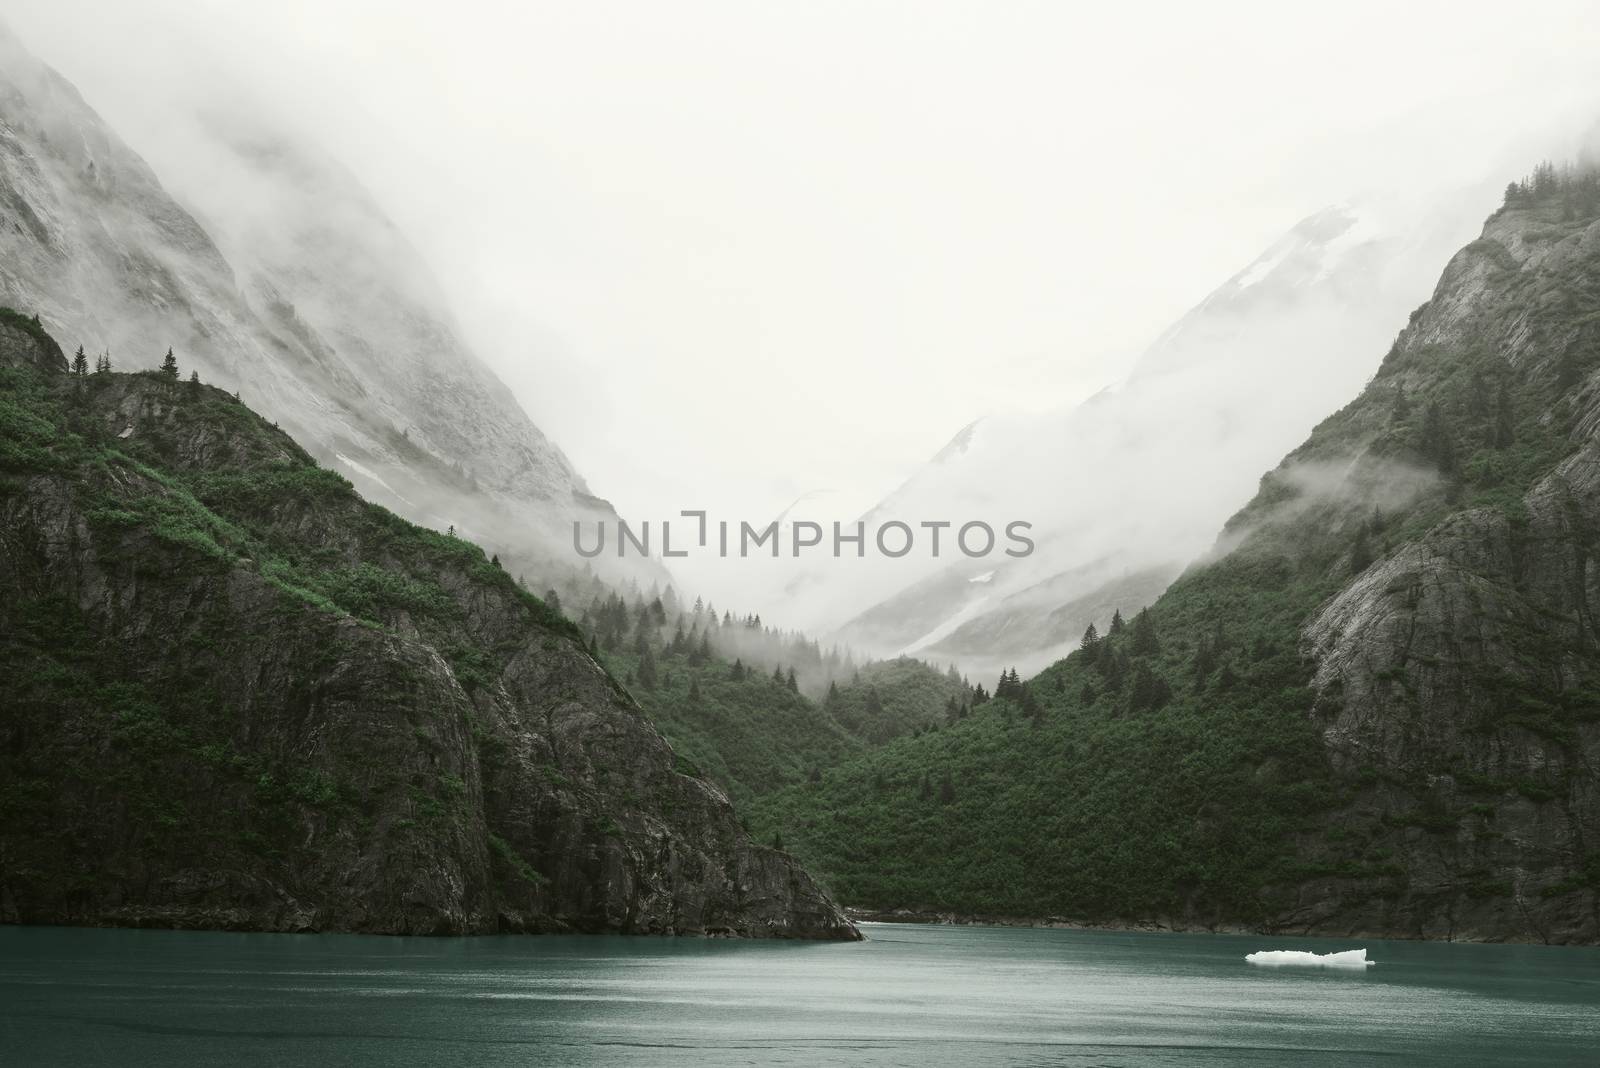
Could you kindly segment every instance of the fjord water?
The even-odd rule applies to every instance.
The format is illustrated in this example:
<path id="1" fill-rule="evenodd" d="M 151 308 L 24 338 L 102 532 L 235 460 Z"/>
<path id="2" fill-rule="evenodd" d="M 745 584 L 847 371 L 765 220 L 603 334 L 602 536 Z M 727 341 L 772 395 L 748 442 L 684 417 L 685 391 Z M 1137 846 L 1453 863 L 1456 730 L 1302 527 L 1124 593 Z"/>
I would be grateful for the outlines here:
<path id="1" fill-rule="evenodd" d="M 860 945 L 608 937 L 432 939 L 0 927 L 0 1064 L 21 1066 L 380 1065 L 1129 1065 L 1286 1063 L 1593 1064 L 1600 1053 L 1600 950 L 1574 948 L 1007 929 L 868 925 Z M 1363 971 L 1255 967 L 1243 959 L 1255 949 L 1359 947 L 1380 963 Z"/>

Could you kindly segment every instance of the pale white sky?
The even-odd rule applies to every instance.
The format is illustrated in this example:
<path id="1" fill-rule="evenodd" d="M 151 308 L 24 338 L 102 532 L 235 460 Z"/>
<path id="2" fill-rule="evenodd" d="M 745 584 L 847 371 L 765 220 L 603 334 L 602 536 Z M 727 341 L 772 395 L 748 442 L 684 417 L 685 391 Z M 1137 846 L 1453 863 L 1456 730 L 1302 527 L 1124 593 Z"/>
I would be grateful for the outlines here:
<path id="1" fill-rule="evenodd" d="M 1600 19 L 1592 3 L 1101 4 L 1031 3 L 531 3 L 290 0 L 0 0 L 0 10 L 35 51 L 70 77 L 137 149 L 167 108 L 230 80 L 348 162 L 430 259 L 480 350 L 601 494 L 638 519 L 698 506 L 763 519 L 806 490 L 836 490 L 844 520 L 888 491 L 962 426 L 991 408 L 1065 403 L 1117 378 L 1142 345 L 1303 215 L 1366 188 L 1457 186 L 1560 150 L 1600 115 Z M 181 191 L 180 162 L 151 154 L 151 162 Z"/>

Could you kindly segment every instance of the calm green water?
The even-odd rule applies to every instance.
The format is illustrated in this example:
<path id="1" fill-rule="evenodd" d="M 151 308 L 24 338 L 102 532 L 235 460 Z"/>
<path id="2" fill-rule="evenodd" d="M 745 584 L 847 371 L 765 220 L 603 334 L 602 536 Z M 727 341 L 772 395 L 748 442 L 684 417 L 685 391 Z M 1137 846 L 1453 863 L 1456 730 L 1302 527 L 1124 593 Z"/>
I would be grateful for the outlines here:
<path id="1" fill-rule="evenodd" d="M 1242 959 L 1255 948 L 1346 949 L 1363 943 L 1236 937 L 868 925 L 869 942 L 850 945 L 609 938 L 424 939 L 0 928 L 0 1065 L 318 1066 L 463 1065 L 898 1065 L 1439 1064 L 1600 1063 L 1600 950 L 1366 942 L 1378 965 L 1363 972 L 1256 968 Z"/>

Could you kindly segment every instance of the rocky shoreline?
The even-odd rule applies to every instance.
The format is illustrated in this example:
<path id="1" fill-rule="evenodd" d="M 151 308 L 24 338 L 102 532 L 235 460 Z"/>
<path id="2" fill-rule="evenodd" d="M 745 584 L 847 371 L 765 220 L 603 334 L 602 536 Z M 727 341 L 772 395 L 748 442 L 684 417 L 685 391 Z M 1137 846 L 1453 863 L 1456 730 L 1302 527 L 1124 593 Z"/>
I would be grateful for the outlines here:
<path id="1" fill-rule="evenodd" d="M 1111 931 L 1149 933 L 1266 934 L 1246 926 L 1221 924 L 1211 925 L 1177 923 L 1164 920 L 1126 920 L 1096 921 L 1057 916 L 1037 917 L 1023 917 L 989 914 L 971 914 L 937 910 L 879 909 L 848 906 L 843 910 L 853 923 L 893 923 L 944 926 L 971 926 Z"/>
<path id="2" fill-rule="evenodd" d="M 853 923 L 885 923 L 942 926 L 963 926 L 1052 929 L 1130 933 L 1244 935 L 1348 940 L 1355 939 L 1473 943 L 1478 944 L 1583 945 L 1590 943 L 1553 941 L 1534 937 L 1484 937 L 1471 932 L 1420 933 L 1389 929 L 1366 929 L 1330 930 L 1303 925 L 1253 925 L 1222 923 L 1211 924 L 1176 921 L 1170 919 L 1140 920 L 1121 919 L 1100 921 L 1058 916 L 1034 917 L 959 913 L 939 910 L 883 909 L 846 906 L 843 911 Z"/>

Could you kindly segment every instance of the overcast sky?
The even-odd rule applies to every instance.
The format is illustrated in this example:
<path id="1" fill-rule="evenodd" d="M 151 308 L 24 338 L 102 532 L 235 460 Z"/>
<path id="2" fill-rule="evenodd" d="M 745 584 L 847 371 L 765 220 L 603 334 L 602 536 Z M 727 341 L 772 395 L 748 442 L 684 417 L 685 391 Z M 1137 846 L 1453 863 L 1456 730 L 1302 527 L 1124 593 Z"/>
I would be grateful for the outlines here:
<path id="1" fill-rule="evenodd" d="M 137 149 L 168 108 L 236 82 L 341 158 L 366 182 L 433 263 L 473 340 L 598 491 L 640 519 L 698 506 L 763 519 L 804 491 L 834 490 L 844 520 L 892 488 L 963 425 L 992 408 L 1064 404 L 1116 379 L 1141 347 L 1301 216 L 1367 188 L 1459 186 L 1564 148 L 1600 114 L 1600 15 L 1587 3 L 1104 4 L 556 3 L 162 0 L 0 0 L 0 9 L 34 50 L 69 76 Z M 182 167 L 150 152 L 159 173 Z"/>

